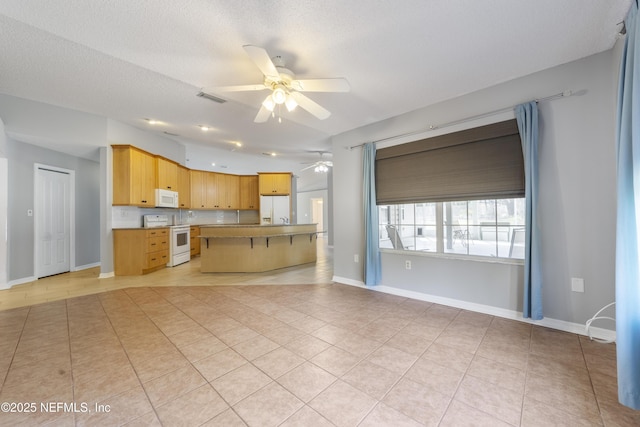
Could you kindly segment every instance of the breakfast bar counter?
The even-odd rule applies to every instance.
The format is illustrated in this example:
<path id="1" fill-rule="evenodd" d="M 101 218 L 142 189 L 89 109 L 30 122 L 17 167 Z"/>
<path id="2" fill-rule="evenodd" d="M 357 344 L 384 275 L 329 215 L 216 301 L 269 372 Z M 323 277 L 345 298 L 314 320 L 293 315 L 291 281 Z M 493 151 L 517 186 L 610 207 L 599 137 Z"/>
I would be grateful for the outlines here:
<path id="1" fill-rule="evenodd" d="M 201 225 L 199 238 L 201 239 L 201 272 L 263 272 L 303 264 L 316 262 L 317 224 L 243 225 L 228 225 Z"/>

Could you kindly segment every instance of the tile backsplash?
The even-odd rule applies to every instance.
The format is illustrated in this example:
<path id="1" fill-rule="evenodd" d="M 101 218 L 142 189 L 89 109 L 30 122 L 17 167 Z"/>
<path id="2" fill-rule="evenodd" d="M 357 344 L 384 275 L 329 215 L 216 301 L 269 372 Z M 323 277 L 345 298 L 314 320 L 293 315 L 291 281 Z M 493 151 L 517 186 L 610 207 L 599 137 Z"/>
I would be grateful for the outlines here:
<path id="1" fill-rule="evenodd" d="M 142 227 L 144 215 L 167 215 L 171 225 L 173 219 L 176 224 L 202 225 L 205 224 L 257 224 L 260 222 L 258 210 L 198 210 L 176 209 L 148 208 L 142 208 L 127 206 L 112 206 L 112 228 L 131 228 Z"/>

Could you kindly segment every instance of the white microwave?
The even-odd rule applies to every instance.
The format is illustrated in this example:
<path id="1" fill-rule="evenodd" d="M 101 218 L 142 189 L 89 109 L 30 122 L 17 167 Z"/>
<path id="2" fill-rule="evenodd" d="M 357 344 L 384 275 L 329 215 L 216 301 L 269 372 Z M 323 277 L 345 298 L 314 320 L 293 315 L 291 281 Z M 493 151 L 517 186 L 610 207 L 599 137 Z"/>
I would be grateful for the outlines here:
<path id="1" fill-rule="evenodd" d="M 178 201 L 178 192 L 162 189 L 156 189 L 155 191 L 156 207 L 173 208 L 179 208 Z"/>

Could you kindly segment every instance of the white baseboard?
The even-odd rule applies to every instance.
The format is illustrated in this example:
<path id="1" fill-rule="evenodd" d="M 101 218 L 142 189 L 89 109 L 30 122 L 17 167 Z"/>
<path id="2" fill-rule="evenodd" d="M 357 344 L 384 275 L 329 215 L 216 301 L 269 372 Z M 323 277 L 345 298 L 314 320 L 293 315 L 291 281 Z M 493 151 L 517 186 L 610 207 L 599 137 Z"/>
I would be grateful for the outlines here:
<path id="1" fill-rule="evenodd" d="M 115 276 L 115 273 L 113 272 L 108 272 L 106 273 L 100 273 L 99 277 L 97 278 L 101 279 L 110 278 Z"/>
<path id="2" fill-rule="evenodd" d="M 97 267 L 98 267 L 102 264 L 99 262 L 95 262 L 97 263 L 85 264 L 87 265 L 78 266 L 74 267 L 71 271 L 79 271 Z"/>
<path id="3" fill-rule="evenodd" d="M 469 302 L 412 291 L 386 286 L 382 286 L 366 287 L 363 282 L 341 277 L 334 276 L 333 281 L 338 283 L 372 290 L 413 299 L 445 305 L 453 307 L 495 316 L 550 328 L 586 336 L 588 335 L 585 325 L 549 318 L 544 318 L 541 320 L 533 320 L 524 318 L 522 312 Z M 590 327 L 591 337 L 609 341 L 615 341 L 616 334 L 615 331 L 594 327 Z"/>
<path id="4" fill-rule="evenodd" d="M 37 280 L 37 277 L 33 276 L 29 276 L 31 277 L 26 277 L 9 281 L 7 284 L 8 285 L 7 289 L 13 287 L 13 286 L 22 284 L 32 282 Z"/>
<path id="5" fill-rule="evenodd" d="M 342 284 L 364 288 L 366 288 L 366 286 L 363 281 L 358 281 L 351 279 L 336 276 L 332 276 L 332 281 Z"/>

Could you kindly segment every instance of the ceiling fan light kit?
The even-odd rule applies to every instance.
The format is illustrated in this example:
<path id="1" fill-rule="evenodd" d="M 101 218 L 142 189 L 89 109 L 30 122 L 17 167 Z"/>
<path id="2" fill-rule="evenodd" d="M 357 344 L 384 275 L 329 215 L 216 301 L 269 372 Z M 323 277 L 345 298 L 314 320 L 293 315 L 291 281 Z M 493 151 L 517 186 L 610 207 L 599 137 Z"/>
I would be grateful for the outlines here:
<path id="1" fill-rule="evenodd" d="M 328 171 L 328 166 L 324 164 L 319 164 L 314 168 L 314 172 L 319 173 L 327 173 Z"/>
<path id="2" fill-rule="evenodd" d="M 284 86 L 281 84 L 277 84 L 274 88 L 272 95 L 271 95 L 275 103 L 280 105 L 284 103 L 287 97 L 288 96 Z"/>
<path id="3" fill-rule="evenodd" d="M 275 117 L 275 106 L 284 104 L 288 111 L 292 112 L 299 106 L 320 120 L 324 120 L 330 116 L 330 112 L 302 93 L 303 91 L 312 92 L 350 92 L 350 87 L 348 81 L 342 78 L 296 80 L 293 72 L 285 67 L 285 62 L 281 56 L 270 57 L 264 48 L 246 44 L 243 48 L 264 76 L 262 85 L 256 84 L 219 87 L 215 89 L 223 92 L 271 90 L 271 92 L 264 100 L 254 120 L 257 123 L 262 123 L 267 121 L 270 115 Z M 279 114 L 278 121 L 282 122 Z"/>

